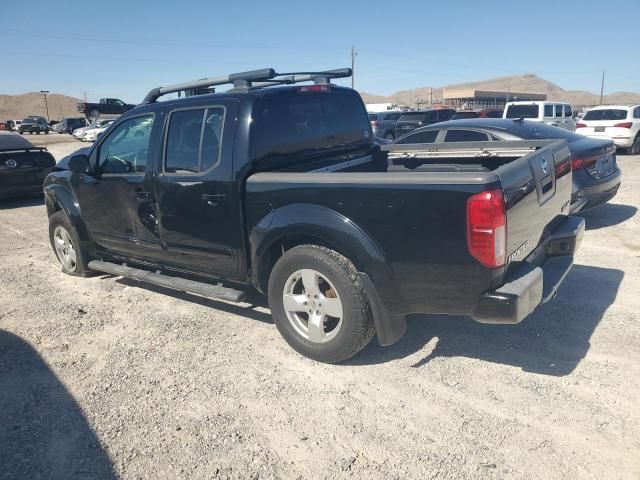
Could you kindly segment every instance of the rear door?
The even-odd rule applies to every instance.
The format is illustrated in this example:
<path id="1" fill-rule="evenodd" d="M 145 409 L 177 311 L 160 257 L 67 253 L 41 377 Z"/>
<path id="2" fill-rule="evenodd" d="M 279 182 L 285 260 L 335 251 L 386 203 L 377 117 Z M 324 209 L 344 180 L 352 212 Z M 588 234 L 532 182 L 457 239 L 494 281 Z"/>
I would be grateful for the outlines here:
<path id="1" fill-rule="evenodd" d="M 207 105 L 169 111 L 165 121 L 163 137 L 163 148 L 155 186 L 155 193 L 160 214 L 159 224 L 161 237 L 164 248 L 163 263 L 175 268 L 232 278 L 238 277 L 241 247 L 241 234 L 242 230 L 240 209 L 241 199 L 234 198 L 233 181 L 233 151 L 235 126 L 238 104 L 232 100 L 220 100 Z"/>

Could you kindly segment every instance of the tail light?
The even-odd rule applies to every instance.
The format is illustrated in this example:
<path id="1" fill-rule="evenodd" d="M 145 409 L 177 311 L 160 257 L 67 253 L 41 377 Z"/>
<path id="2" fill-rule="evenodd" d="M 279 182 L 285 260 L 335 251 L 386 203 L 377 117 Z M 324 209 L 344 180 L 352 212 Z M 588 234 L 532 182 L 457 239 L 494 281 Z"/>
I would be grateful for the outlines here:
<path id="1" fill-rule="evenodd" d="M 586 128 L 587 126 L 586 124 L 579 122 L 577 123 L 576 124 L 576 128 Z"/>
<path id="2" fill-rule="evenodd" d="M 614 124 L 614 127 L 621 128 L 625 128 L 629 129 L 632 128 L 633 124 L 632 122 L 622 122 L 624 123 L 620 123 Z"/>
<path id="3" fill-rule="evenodd" d="M 308 86 L 303 86 L 298 88 L 297 91 L 300 92 L 327 92 L 331 91 L 331 87 L 328 85 L 306 85 Z"/>
<path id="4" fill-rule="evenodd" d="M 489 190 L 471 196 L 467 202 L 467 241 L 470 254 L 481 263 L 490 268 L 504 266 L 506 258 L 506 216 L 504 198 L 501 190 Z"/>
<path id="5" fill-rule="evenodd" d="M 588 168 L 596 163 L 599 158 L 601 158 L 601 154 L 589 157 L 582 157 L 572 158 L 571 164 L 572 166 L 572 170 L 574 171 L 585 168 Z"/>
<path id="6" fill-rule="evenodd" d="M 378 125 L 378 121 L 371 121 L 370 123 L 372 127 L 377 127 Z"/>

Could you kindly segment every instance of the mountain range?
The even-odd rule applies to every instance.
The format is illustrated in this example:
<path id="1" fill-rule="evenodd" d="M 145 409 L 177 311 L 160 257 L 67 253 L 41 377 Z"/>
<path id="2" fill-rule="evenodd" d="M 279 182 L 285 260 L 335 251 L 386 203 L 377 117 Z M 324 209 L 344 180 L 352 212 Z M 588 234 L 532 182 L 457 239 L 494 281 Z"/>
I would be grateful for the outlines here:
<path id="1" fill-rule="evenodd" d="M 578 90 L 566 90 L 553 83 L 543 79 L 534 74 L 519 75 L 499 77 L 480 81 L 449 85 L 441 87 L 431 87 L 427 86 L 409 90 L 398 91 L 388 96 L 384 96 L 365 92 L 359 92 L 366 103 L 383 103 L 390 102 L 394 104 L 415 106 L 418 99 L 422 103 L 428 102 L 430 88 L 434 101 L 441 100 L 443 89 L 474 89 L 512 92 L 543 93 L 547 95 L 547 99 L 553 101 L 565 101 L 576 107 L 591 106 L 599 104 L 599 94 Z M 603 104 L 625 104 L 640 103 L 640 93 L 628 92 L 617 92 L 604 95 Z"/>
<path id="2" fill-rule="evenodd" d="M 475 89 L 511 92 L 545 93 L 550 101 L 567 101 L 575 107 L 591 106 L 599 103 L 599 94 L 585 91 L 573 90 L 566 90 L 553 83 L 543 79 L 534 74 L 526 74 L 501 77 L 480 81 L 449 85 L 442 87 L 423 87 L 395 92 L 391 95 L 385 96 L 364 92 L 359 92 L 366 103 L 383 103 L 390 102 L 394 104 L 415 106 L 418 100 L 422 104 L 428 101 L 430 88 L 434 101 L 442 99 L 443 89 Z M 0 95 L 0 120 L 15 119 L 22 119 L 30 115 L 38 115 L 47 116 L 43 94 L 36 92 L 31 92 L 20 95 Z M 57 120 L 69 116 L 80 116 L 76 104 L 82 100 L 61 94 L 51 93 L 47 98 L 50 120 Z M 615 92 L 604 96 L 603 103 L 610 104 L 640 104 L 640 93 L 628 92 Z"/>

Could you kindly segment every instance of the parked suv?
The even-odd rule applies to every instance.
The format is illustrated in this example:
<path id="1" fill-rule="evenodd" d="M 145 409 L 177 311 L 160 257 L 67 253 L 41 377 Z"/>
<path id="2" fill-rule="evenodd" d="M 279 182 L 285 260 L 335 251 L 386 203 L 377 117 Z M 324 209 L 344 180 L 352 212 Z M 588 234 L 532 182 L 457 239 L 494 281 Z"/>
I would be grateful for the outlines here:
<path id="1" fill-rule="evenodd" d="M 32 134 L 34 133 L 38 134 L 43 133 L 48 134 L 50 129 L 46 118 L 37 116 L 32 116 L 24 119 L 21 123 L 18 130 L 20 134 L 28 133 Z"/>
<path id="2" fill-rule="evenodd" d="M 604 139 L 611 139 L 618 148 L 626 148 L 631 155 L 640 155 L 640 105 L 610 105 L 608 106 L 598 106 L 586 112 L 580 121 L 576 124 L 576 132 L 589 137 Z"/>
<path id="3" fill-rule="evenodd" d="M 439 122 L 450 120 L 455 113 L 455 110 L 451 109 L 432 109 L 428 110 L 404 112 L 400 117 L 395 128 L 395 139 L 417 128 Z"/>
<path id="4" fill-rule="evenodd" d="M 87 127 L 88 123 L 84 117 L 69 117 L 63 119 L 62 124 L 59 128 L 59 133 L 65 133 L 72 134 L 75 129 Z"/>
<path id="5" fill-rule="evenodd" d="M 568 103 L 558 102 L 536 101 L 517 101 L 507 103 L 504 110 L 503 118 L 516 119 L 520 118 L 544 123 L 571 131 L 574 131 L 576 126 L 572 107 Z"/>
<path id="6" fill-rule="evenodd" d="M 365 347 L 376 333 L 382 345 L 394 343 L 407 331 L 405 316 L 416 312 L 467 315 L 482 323 L 518 323 L 553 296 L 570 269 L 584 230 L 584 219 L 568 216 L 572 177 L 570 153 L 564 141 L 444 145 L 437 158 L 408 146 L 375 143 L 362 99 L 355 90 L 330 84 L 329 79 L 351 76 L 351 70 L 279 75 L 271 68 L 152 89 L 142 103 L 119 117 L 88 151 L 70 157 L 68 170 L 49 174 L 44 185 L 51 244 L 65 273 L 80 276 L 97 271 L 237 303 L 256 290 L 266 295 L 276 327 L 291 346 L 305 356 L 329 363 L 347 359 Z M 222 85 L 233 83 L 231 91 L 157 102 L 162 95 L 198 87 Z"/>
<path id="7" fill-rule="evenodd" d="M 395 140 L 395 128 L 398 121 L 403 112 L 401 111 L 385 111 L 383 112 L 370 113 L 368 114 L 374 138 L 375 137 L 383 138 L 389 140 Z"/>

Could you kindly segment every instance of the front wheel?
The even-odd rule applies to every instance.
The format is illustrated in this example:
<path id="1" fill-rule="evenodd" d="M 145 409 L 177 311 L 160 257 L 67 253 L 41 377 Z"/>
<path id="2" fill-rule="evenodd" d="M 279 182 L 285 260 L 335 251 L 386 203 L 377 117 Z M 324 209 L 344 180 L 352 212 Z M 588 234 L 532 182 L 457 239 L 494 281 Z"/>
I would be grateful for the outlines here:
<path id="1" fill-rule="evenodd" d="M 87 256 L 81 247 L 78 235 L 64 211 L 60 210 L 50 217 L 49 228 L 50 241 L 56 255 L 62 267 L 62 271 L 70 275 L 79 276 L 87 276 L 90 272 L 87 265 Z"/>
<path id="2" fill-rule="evenodd" d="M 368 298 L 355 267 L 346 257 L 330 249 L 314 245 L 305 245 L 291 248 L 276 263 L 269 278 L 268 295 L 270 308 L 277 328 L 289 345 L 303 355 L 322 362 L 333 363 L 348 359 L 364 348 L 375 335 Z"/>

